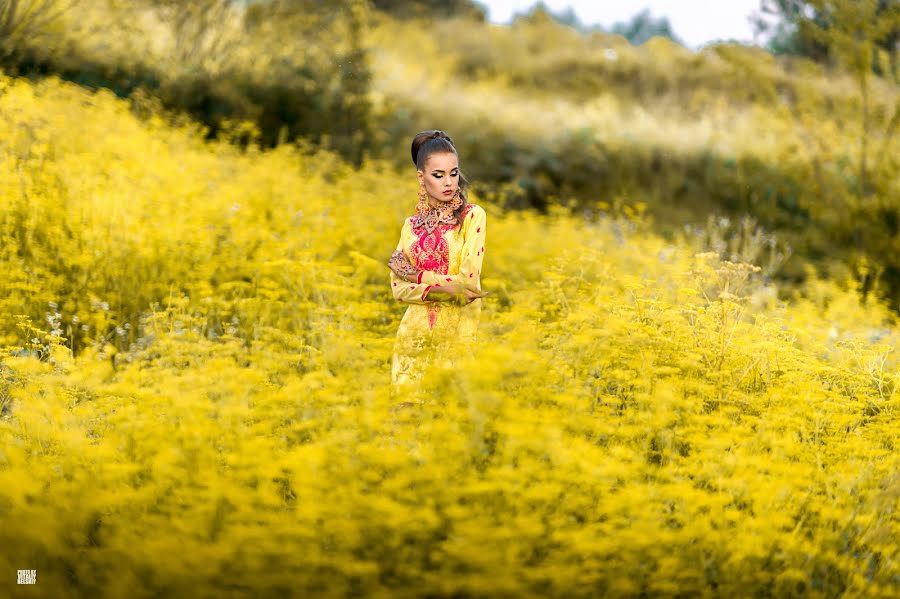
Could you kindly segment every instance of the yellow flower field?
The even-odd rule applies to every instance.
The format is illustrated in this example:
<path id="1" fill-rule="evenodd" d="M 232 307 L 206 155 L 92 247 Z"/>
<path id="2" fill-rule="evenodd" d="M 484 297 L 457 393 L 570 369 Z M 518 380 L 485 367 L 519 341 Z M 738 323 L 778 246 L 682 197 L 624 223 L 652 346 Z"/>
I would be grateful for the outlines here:
<path id="1" fill-rule="evenodd" d="M 373 160 L 354 168 L 328 153 L 286 145 L 269 152 L 204 141 L 196 125 L 169 125 L 148 106 L 142 119 L 108 92 L 91 93 L 69 84 L 0 78 L 0 337 L 0 564 L 2 597 L 201 597 L 338 596 L 393 597 L 900 597 L 897 328 L 889 310 L 836 281 L 814 280 L 795 298 L 780 299 L 751 266 L 723 261 L 687 236 L 674 244 L 653 235 L 640 215 L 502 213 L 485 197 L 473 198 L 489 213 L 480 350 L 429 376 L 424 404 L 398 410 L 390 389 L 390 352 L 404 306 L 391 299 L 386 261 L 417 198 L 414 174 Z M 37 570 L 36 587 L 16 587 L 11 576 L 20 568 Z"/>

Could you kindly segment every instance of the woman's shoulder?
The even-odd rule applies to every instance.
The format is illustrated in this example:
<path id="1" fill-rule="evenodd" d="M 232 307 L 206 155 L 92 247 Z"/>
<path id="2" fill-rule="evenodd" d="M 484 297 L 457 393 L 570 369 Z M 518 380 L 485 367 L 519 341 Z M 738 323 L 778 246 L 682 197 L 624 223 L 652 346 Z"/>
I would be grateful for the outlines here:
<path id="1" fill-rule="evenodd" d="M 468 203 L 465 208 L 462 214 L 463 218 L 479 218 L 485 216 L 485 212 L 483 208 L 479 205 L 472 203 Z"/>

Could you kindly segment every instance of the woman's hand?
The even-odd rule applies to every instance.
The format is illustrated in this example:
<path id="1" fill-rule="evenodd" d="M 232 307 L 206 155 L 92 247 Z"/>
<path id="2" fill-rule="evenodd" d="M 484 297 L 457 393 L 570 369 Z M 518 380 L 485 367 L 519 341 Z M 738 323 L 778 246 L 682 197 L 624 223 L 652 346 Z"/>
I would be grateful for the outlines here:
<path id="1" fill-rule="evenodd" d="M 429 298 L 433 293 L 441 296 L 445 296 L 447 300 L 452 301 L 461 305 L 466 305 L 477 299 L 485 297 L 490 293 L 481 291 L 458 284 L 452 284 L 450 285 L 442 285 L 432 287 L 428 294 Z"/>
<path id="2" fill-rule="evenodd" d="M 490 293 L 481 291 L 474 289 L 464 288 L 463 292 L 465 297 L 465 302 L 466 304 L 470 303 L 476 299 L 482 298 L 488 295 Z"/>

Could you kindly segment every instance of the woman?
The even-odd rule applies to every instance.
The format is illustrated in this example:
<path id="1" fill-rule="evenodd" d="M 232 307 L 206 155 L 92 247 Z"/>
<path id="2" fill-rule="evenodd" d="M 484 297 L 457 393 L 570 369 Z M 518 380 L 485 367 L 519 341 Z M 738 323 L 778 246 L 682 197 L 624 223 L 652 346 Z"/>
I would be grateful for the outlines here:
<path id="1" fill-rule="evenodd" d="M 467 181 L 460 172 L 457 152 L 450 137 L 441 130 L 420 132 L 412 142 L 412 158 L 416 166 L 420 190 L 416 214 L 404 220 L 399 242 L 389 261 L 391 285 L 394 298 L 409 304 L 398 329 L 392 362 L 392 381 L 396 392 L 400 386 L 419 381 L 435 357 L 450 359 L 464 349 L 466 344 L 474 343 L 481 309 L 481 299 L 489 294 L 481 291 L 480 278 L 485 250 L 486 213 L 479 205 L 468 203 L 466 193 Z"/>

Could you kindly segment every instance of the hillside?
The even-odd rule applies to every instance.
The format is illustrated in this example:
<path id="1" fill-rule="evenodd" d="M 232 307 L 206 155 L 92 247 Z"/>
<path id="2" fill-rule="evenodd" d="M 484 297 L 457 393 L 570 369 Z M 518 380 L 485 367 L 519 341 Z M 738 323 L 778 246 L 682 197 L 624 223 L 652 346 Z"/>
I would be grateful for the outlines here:
<path id="1" fill-rule="evenodd" d="M 718 43 L 695 53 L 659 37 L 635 48 L 622 37 L 599 33 L 583 35 L 539 13 L 507 27 L 445 18 L 431 23 L 379 19 L 367 32 L 372 61 L 373 104 L 383 128 L 385 154 L 424 126 L 448 129 L 467 150 L 464 168 L 508 206 L 593 208 L 600 204 L 644 202 L 658 232 L 671 237 L 685 226 L 704 226 L 710 215 L 729 219 L 725 236 L 741 236 L 741 220 L 750 217 L 762 233 L 775 236 L 782 252 L 794 255 L 774 272 L 782 282 L 803 280 L 810 265 L 826 276 L 857 278 L 866 290 L 885 294 L 896 309 L 900 291 L 894 242 L 900 195 L 900 137 L 900 88 L 891 81 L 873 76 L 868 88 L 866 133 L 859 85 L 849 73 L 801 59 L 772 56 L 758 48 Z M 867 147 L 866 181 L 860 175 L 861 147 Z M 740 251 L 732 260 L 752 260 L 756 257 Z"/>
<path id="2" fill-rule="evenodd" d="M 488 212 L 488 246 L 482 282 L 493 298 L 485 302 L 478 351 L 428 378 L 425 404 L 392 411 L 389 359 L 403 306 L 391 300 L 386 261 L 415 202 L 414 173 L 371 159 L 358 168 L 327 152 L 286 144 L 271 150 L 206 141 L 198 124 L 168 125 L 149 104 L 139 109 L 105 91 L 92 92 L 51 78 L 38 83 L 0 78 L 0 270 L 0 332 L 5 346 L 0 364 L 0 566 L 38 569 L 33 596 L 279 596 L 466 597 L 499 595 L 549 597 L 729 595 L 792 596 L 897 596 L 898 398 L 896 322 L 887 308 L 849 286 L 810 276 L 795 298 L 784 302 L 751 265 L 721 261 L 691 234 L 665 240 L 627 203 L 618 215 L 506 210 L 481 192 L 473 199 Z"/>

